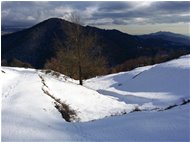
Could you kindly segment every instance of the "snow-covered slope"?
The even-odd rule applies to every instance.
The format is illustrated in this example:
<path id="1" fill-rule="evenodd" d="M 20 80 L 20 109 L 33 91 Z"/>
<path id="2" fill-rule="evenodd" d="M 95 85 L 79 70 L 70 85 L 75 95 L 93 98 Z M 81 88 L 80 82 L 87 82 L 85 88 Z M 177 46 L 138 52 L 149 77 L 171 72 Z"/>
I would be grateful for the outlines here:
<path id="1" fill-rule="evenodd" d="M 190 55 L 181 57 L 180 59 L 173 60 L 165 63 L 137 68 L 134 70 L 127 72 L 118 73 L 96 78 L 93 78 L 86 81 L 85 85 L 90 87 L 105 95 L 113 96 L 117 100 L 126 102 L 128 104 L 134 104 L 136 103 L 140 105 L 139 107 L 144 107 L 146 106 L 152 108 L 163 108 L 167 107 L 171 105 L 179 104 L 190 99 Z"/>
<path id="2" fill-rule="evenodd" d="M 166 63 L 138 68 L 134 70 L 90 79 L 85 81 L 85 87 L 76 84 L 76 81 L 68 78 L 63 75 L 56 77 L 38 70 L 30 69 L 1 67 L 2 92 L 2 141 L 91 141 L 99 141 L 97 140 L 107 141 L 111 140 L 118 141 L 124 140 L 133 141 L 189 141 L 189 120 L 190 106 L 188 102 L 190 99 L 189 85 L 190 69 L 190 54 Z M 68 123 L 63 119 L 61 114 L 55 106 L 63 104 L 76 113 L 70 120 L 74 122 Z M 145 111 L 138 111 L 140 110 L 147 110 Z M 126 115 L 121 115 L 126 113 Z"/>
<path id="3" fill-rule="evenodd" d="M 125 102 L 120 102 L 116 100 L 111 98 L 112 97 L 102 95 L 95 91 L 79 85 L 69 82 L 61 82 L 57 79 L 51 78 L 45 75 L 42 75 L 48 88 L 46 87 L 47 91 L 48 89 L 50 93 L 51 94 L 57 98 L 58 98 L 63 102 L 69 105 L 72 109 L 76 111 L 78 120 L 76 121 L 88 121 L 102 118 L 118 114 L 127 113 L 133 110 L 135 107 L 134 105 L 123 103 Z"/>
<path id="4" fill-rule="evenodd" d="M 47 75 L 42 72 L 34 70 L 29 69 L 9 68 L 3 68 L 2 79 L 4 80 L 3 85 L 3 92 L 2 96 L 3 100 L 2 105 L 2 112 L 10 111 L 14 114 L 16 110 L 20 110 L 20 113 L 24 114 L 20 116 L 24 116 L 29 113 L 31 115 L 31 112 L 27 110 L 33 108 L 35 111 L 33 113 L 42 114 L 42 115 L 46 112 L 50 113 L 49 110 L 58 115 L 59 113 L 54 107 L 54 103 L 56 99 L 65 104 L 69 106 L 72 111 L 73 109 L 76 113 L 76 116 L 70 121 L 88 121 L 102 118 L 107 117 L 113 115 L 125 113 L 129 112 L 134 109 L 134 106 L 123 102 L 120 102 L 107 96 L 102 95 L 95 91 L 71 82 L 63 81 L 58 80 L 60 79 L 53 78 L 49 75 Z M 51 98 L 51 96 L 56 98 L 55 99 Z M 43 93 L 46 91 L 48 93 Z"/>

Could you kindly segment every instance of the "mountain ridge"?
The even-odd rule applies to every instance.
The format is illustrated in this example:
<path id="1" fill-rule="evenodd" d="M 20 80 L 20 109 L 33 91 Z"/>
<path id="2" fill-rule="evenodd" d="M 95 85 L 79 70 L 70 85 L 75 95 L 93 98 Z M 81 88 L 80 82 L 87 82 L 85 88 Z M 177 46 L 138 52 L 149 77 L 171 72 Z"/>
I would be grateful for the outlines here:
<path id="1" fill-rule="evenodd" d="M 1 36 L 2 42 L 2 60 L 7 60 L 5 61 L 10 62 L 15 58 L 23 62 L 29 63 L 35 68 L 43 68 L 46 62 L 50 59 L 56 56 L 57 48 L 57 43 L 60 42 L 64 47 L 67 36 L 66 35 L 69 26 L 75 26 L 74 24 L 65 20 L 58 18 L 50 18 L 35 25 L 27 29 L 13 33 Z M 92 32 L 98 36 L 98 43 L 102 48 L 102 52 L 103 56 L 107 58 L 109 66 L 112 67 L 123 63 L 127 60 L 131 59 L 135 59 L 140 56 L 145 56 L 152 57 L 163 52 L 169 54 L 172 52 L 176 52 L 176 50 L 187 50 L 186 52 L 190 53 L 190 45 L 183 42 L 170 41 L 160 38 L 156 38 L 140 36 L 132 35 L 115 30 L 105 30 L 94 27 L 88 26 L 81 26 L 85 32 Z"/>

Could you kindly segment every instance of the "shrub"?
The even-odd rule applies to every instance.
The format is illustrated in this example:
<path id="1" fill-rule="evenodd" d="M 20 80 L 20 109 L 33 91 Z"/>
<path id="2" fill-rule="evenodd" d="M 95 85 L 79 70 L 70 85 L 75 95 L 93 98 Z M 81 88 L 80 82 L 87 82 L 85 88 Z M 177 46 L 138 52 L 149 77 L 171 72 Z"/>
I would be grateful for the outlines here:
<path id="1" fill-rule="evenodd" d="M 15 58 L 11 60 L 9 64 L 11 67 L 19 67 L 32 68 L 32 67 L 29 63 L 23 62 Z"/>
<path id="2" fill-rule="evenodd" d="M 131 112 L 141 111 L 141 109 L 137 106 L 135 106 L 134 110 Z"/>

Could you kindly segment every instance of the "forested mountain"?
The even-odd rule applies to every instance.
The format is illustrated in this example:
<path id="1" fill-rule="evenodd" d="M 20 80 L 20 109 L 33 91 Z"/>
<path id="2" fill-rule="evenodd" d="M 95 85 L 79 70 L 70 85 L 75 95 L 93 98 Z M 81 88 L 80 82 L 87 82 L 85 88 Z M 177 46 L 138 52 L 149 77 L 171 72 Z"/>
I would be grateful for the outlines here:
<path id="1" fill-rule="evenodd" d="M 115 72 L 126 70 L 139 66 L 147 64 L 151 64 L 156 62 L 160 62 L 163 60 L 168 60 L 177 57 L 181 55 L 190 53 L 190 43 L 188 37 L 171 33 L 160 32 L 152 34 L 139 36 L 131 35 L 115 30 L 105 30 L 93 27 L 87 26 L 81 26 L 82 30 L 87 33 L 91 33 L 97 36 L 97 42 L 94 48 L 98 48 L 101 52 L 102 56 L 106 57 L 108 64 L 108 69 L 113 70 L 116 66 Z M 27 65 L 36 68 L 44 68 L 44 66 L 51 58 L 55 58 L 59 48 L 66 48 L 67 33 L 69 28 L 76 25 L 67 21 L 61 19 L 55 18 L 51 18 L 40 23 L 30 28 L 17 32 L 1 36 L 2 42 L 2 57 L 2 65 L 14 66 L 18 66 L 22 63 L 23 66 Z M 132 67 L 128 68 L 126 62 L 131 61 L 133 65 Z M 140 57 L 143 63 L 139 63 Z M 121 66 L 118 68 L 116 67 Z"/>

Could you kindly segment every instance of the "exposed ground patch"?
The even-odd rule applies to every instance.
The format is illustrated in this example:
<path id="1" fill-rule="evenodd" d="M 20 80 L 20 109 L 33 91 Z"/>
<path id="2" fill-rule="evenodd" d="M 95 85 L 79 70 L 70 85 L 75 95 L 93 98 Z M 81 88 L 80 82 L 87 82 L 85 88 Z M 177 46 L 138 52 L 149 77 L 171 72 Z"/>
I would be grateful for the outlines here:
<path id="1" fill-rule="evenodd" d="M 39 76 L 43 85 L 42 88 L 42 90 L 44 93 L 45 94 L 52 98 L 54 101 L 55 107 L 61 114 L 64 119 L 68 122 L 70 122 L 78 120 L 77 117 L 77 116 L 76 112 L 69 107 L 69 105 L 68 105 L 60 100 L 60 99 L 54 97 L 48 90 L 49 89 L 46 83 L 45 82 L 44 78 L 40 75 Z"/>

